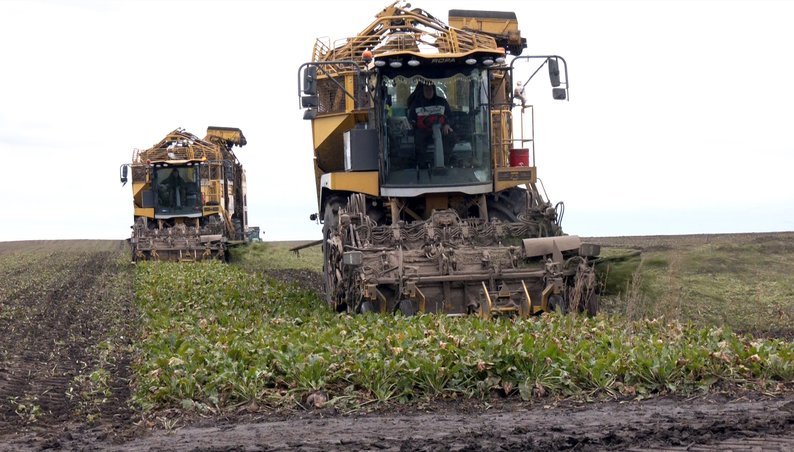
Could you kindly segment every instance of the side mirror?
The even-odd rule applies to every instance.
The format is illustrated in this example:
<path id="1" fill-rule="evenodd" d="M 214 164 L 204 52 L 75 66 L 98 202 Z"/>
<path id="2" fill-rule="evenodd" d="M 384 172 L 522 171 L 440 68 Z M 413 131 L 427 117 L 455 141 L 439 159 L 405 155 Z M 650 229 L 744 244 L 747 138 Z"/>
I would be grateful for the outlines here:
<path id="1" fill-rule="evenodd" d="M 551 86 L 555 88 L 560 86 L 560 77 L 559 64 L 557 58 L 550 58 L 547 60 L 549 71 L 549 75 Z"/>
<path id="2" fill-rule="evenodd" d="M 553 88 L 552 90 L 553 98 L 556 100 L 566 100 L 567 96 L 567 90 L 563 88 Z"/>
<path id="3" fill-rule="evenodd" d="M 308 96 L 303 96 L 301 99 L 302 107 L 305 108 L 314 108 L 319 106 L 319 97 L 316 95 L 306 95 Z"/>
<path id="4" fill-rule="evenodd" d="M 316 83 L 317 77 L 317 66 L 308 66 L 304 69 L 303 80 L 303 93 L 309 96 L 313 96 L 317 94 L 317 87 Z"/>
<path id="5" fill-rule="evenodd" d="M 123 186 L 127 183 L 128 179 L 127 177 L 128 173 L 128 169 L 127 165 L 122 165 L 121 170 L 121 175 L 120 180 Z"/>

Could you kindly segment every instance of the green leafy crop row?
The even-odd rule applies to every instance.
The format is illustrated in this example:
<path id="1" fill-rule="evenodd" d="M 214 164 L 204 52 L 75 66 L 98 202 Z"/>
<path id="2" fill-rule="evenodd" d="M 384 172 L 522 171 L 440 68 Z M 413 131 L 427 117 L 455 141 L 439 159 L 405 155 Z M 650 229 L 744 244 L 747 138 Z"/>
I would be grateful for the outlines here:
<path id="1" fill-rule="evenodd" d="M 199 411 L 218 412 L 253 403 L 259 406 L 285 406 L 305 402 L 311 394 L 323 394 L 327 403 L 354 409 L 370 402 L 406 402 L 456 397 L 486 398 L 496 393 L 528 399 L 547 396 L 638 397 L 667 393 L 692 394 L 718 387 L 745 388 L 772 391 L 789 389 L 794 375 L 794 342 L 758 339 L 721 330 L 649 320 L 626 321 L 619 318 L 546 315 L 533 319 L 485 321 L 477 318 L 452 318 L 430 315 L 410 317 L 374 315 L 351 316 L 334 314 L 313 294 L 250 274 L 238 267 L 216 263 L 190 264 L 144 263 L 137 267 L 136 298 L 144 329 L 135 364 L 134 401 L 144 409 L 179 407 Z"/>

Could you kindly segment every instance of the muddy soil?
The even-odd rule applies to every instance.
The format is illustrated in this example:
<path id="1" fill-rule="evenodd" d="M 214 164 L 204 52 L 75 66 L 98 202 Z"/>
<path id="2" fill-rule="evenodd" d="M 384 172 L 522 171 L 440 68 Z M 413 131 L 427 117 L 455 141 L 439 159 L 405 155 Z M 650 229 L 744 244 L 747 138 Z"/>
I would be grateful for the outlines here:
<path id="1" fill-rule="evenodd" d="M 120 241 L 34 241 L 34 242 L 0 242 L 0 370 L 0 435 L 34 432 L 37 437 L 47 438 L 75 419 L 121 425 L 129 423 L 133 413 L 127 408 L 130 356 L 122 350 L 130 343 L 134 317 L 131 304 L 133 272 L 129 265 L 127 245 Z M 92 393 L 87 385 L 92 373 L 100 369 L 107 373 L 106 393 Z"/>
<path id="2" fill-rule="evenodd" d="M 120 445 L 103 445 L 108 450 L 286 450 L 331 451 L 354 450 L 429 451 L 456 450 L 585 450 L 666 448 L 692 451 L 695 446 L 707 450 L 751 450 L 759 445 L 773 449 L 794 447 L 794 399 L 732 400 L 713 398 L 687 401 L 670 399 L 641 402 L 615 402 L 579 405 L 565 403 L 556 407 L 515 403 L 474 407 L 467 404 L 448 404 L 419 412 L 396 414 L 387 413 L 354 417 L 332 416 L 316 414 L 302 418 L 277 421 L 228 422 L 184 428 L 170 433 L 156 432 Z M 80 448 L 84 444 L 71 443 Z"/>
<path id="3" fill-rule="evenodd" d="M 0 450 L 308 450 L 396 450 L 407 451 L 474 450 L 794 450 L 794 395 L 728 394 L 688 399 L 660 398 L 642 401 L 614 401 L 594 403 L 552 400 L 529 403 L 508 399 L 484 401 L 453 401 L 413 408 L 393 406 L 353 416 L 323 409 L 273 413 L 249 412 L 212 418 L 180 419 L 177 424 L 143 417 L 129 408 L 130 342 L 135 330 L 136 315 L 132 303 L 133 271 L 124 241 L 44 241 L 40 242 L 0 242 Z M 303 271 L 279 271 L 269 275 L 287 281 L 296 279 L 304 286 L 319 283 L 319 278 Z M 99 368 L 107 374 L 105 393 L 85 383 Z"/>

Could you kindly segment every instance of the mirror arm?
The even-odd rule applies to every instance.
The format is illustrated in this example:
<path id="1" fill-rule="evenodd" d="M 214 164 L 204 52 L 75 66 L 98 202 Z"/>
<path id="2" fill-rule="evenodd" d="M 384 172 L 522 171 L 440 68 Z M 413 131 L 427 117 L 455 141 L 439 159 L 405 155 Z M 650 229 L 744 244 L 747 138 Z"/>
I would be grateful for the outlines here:
<path id="1" fill-rule="evenodd" d="M 522 59 L 542 59 L 544 60 L 529 77 L 523 86 L 526 87 L 535 75 L 548 63 L 551 58 L 562 61 L 564 72 L 564 81 L 560 84 L 564 84 L 564 88 L 554 88 L 557 90 L 562 90 L 566 93 L 565 100 L 570 100 L 569 95 L 569 88 L 567 64 L 566 60 L 562 57 L 558 55 L 539 55 L 533 56 L 529 55 L 523 56 L 520 55 L 513 58 L 510 64 L 510 70 L 513 70 L 515 62 Z"/>
<path id="2" fill-rule="evenodd" d="M 356 62 L 352 60 L 339 60 L 337 61 L 311 62 L 302 64 L 298 69 L 298 87 L 300 108 L 304 108 L 300 93 L 302 93 L 301 80 L 301 72 L 305 67 L 312 66 L 317 68 L 332 81 L 335 85 L 341 89 L 344 94 L 352 99 L 355 105 L 356 98 L 346 90 L 344 86 L 332 77 L 331 77 L 330 73 L 323 68 L 324 65 L 331 65 L 333 64 L 338 65 L 342 64 L 347 65 L 351 65 L 354 69 L 356 73 L 356 78 L 360 80 L 361 70 Z"/>

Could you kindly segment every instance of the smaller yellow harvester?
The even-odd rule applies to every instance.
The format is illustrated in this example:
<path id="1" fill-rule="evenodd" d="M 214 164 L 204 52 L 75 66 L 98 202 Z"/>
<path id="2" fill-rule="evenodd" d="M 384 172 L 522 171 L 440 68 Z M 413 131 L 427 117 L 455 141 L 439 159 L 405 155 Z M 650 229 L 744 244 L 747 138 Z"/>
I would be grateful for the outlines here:
<path id="1" fill-rule="evenodd" d="M 128 172 L 131 172 L 134 215 L 131 240 L 133 260 L 153 260 L 190 261 L 228 258 L 228 246 L 245 242 L 248 234 L 245 171 L 232 150 L 233 146 L 245 146 L 246 140 L 240 128 L 208 127 L 206 136 L 202 139 L 181 129 L 176 129 L 155 145 L 145 150 L 134 150 L 131 164 L 121 164 L 120 177 L 123 185 L 128 181 Z"/>

